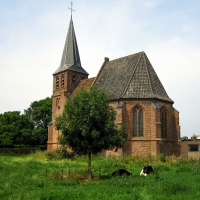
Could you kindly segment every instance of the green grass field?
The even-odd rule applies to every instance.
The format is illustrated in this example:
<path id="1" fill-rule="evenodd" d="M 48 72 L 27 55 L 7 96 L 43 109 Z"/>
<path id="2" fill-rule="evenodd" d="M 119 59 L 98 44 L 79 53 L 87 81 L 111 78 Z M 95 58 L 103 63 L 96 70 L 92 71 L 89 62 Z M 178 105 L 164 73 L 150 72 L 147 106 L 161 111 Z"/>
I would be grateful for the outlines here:
<path id="1" fill-rule="evenodd" d="M 115 158 L 107 158 L 100 156 L 93 157 L 92 164 L 92 169 L 94 178 L 91 182 L 87 181 L 87 157 L 76 157 L 72 159 L 54 159 L 50 157 L 44 152 L 37 152 L 33 154 L 25 156 L 12 156 L 0 155 L 0 200 L 7 200 L 11 199 L 20 200 L 65 200 L 71 199 L 86 200 L 153 200 L 181 200 L 200 199 L 200 166 L 199 161 L 191 160 L 187 161 L 173 157 L 152 157 L 140 158 L 127 156 Z M 146 177 L 138 175 L 142 168 L 146 163 L 154 166 L 155 172 Z M 133 173 L 132 176 L 112 177 L 110 173 L 120 168 L 124 168 Z"/>

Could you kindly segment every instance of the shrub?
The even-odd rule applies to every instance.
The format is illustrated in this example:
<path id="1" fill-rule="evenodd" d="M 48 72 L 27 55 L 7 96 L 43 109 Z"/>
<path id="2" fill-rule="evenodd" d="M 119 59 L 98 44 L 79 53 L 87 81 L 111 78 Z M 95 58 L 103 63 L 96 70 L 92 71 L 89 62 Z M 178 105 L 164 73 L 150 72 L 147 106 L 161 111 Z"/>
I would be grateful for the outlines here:
<path id="1" fill-rule="evenodd" d="M 60 158 L 72 158 L 76 155 L 72 152 L 67 151 L 66 147 L 62 146 L 58 148 L 57 148 L 56 152 L 62 157 Z"/>
<path id="2" fill-rule="evenodd" d="M 46 158 L 49 160 L 59 160 L 63 158 L 55 149 L 54 151 L 50 151 L 46 152 Z"/>

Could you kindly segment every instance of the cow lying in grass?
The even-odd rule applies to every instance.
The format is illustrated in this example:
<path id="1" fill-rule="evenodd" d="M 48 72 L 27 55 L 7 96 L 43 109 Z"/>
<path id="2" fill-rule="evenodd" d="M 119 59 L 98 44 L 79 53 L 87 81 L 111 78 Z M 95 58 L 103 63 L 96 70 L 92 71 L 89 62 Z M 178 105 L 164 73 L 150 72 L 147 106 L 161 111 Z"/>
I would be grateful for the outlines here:
<path id="1" fill-rule="evenodd" d="M 133 174 L 124 169 L 119 169 L 115 171 L 112 173 L 112 176 L 119 176 L 126 175 L 129 176 Z"/>
<path id="2" fill-rule="evenodd" d="M 150 173 L 154 171 L 154 168 L 153 170 L 152 166 L 145 165 L 145 167 L 141 170 L 140 175 L 142 175 L 146 176 Z"/>

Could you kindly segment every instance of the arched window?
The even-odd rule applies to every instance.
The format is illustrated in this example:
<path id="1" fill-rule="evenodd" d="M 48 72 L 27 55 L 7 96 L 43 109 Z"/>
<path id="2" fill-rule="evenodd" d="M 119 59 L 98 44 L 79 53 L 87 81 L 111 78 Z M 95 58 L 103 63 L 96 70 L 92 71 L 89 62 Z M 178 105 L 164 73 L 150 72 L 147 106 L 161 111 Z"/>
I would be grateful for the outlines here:
<path id="1" fill-rule="evenodd" d="M 133 113 L 133 137 L 142 137 L 143 135 L 143 111 L 141 107 L 140 106 L 136 106 L 135 108 L 134 106 Z"/>
<path id="2" fill-rule="evenodd" d="M 166 138 L 167 136 L 167 117 L 165 108 L 161 108 L 161 113 L 160 111 L 161 115 L 160 117 L 161 119 L 161 138 Z"/>

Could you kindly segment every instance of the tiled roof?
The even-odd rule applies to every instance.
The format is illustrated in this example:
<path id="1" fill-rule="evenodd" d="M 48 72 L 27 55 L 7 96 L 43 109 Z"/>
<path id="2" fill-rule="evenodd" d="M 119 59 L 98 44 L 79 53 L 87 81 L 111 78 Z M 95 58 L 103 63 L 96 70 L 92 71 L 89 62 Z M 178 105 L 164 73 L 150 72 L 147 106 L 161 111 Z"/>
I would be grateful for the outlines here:
<path id="1" fill-rule="evenodd" d="M 91 88 L 93 81 L 94 83 L 95 77 L 87 79 L 84 79 L 79 82 L 77 86 L 74 90 L 72 94 L 73 96 L 76 92 L 77 91 L 84 87 L 84 88 L 89 89 L 90 89 L 90 86 Z"/>
<path id="2" fill-rule="evenodd" d="M 60 65 L 56 71 L 53 73 L 56 74 L 60 72 L 64 71 L 68 69 L 68 70 L 77 71 L 88 75 L 88 73 L 83 69 L 81 65 L 81 61 L 80 59 L 78 47 L 76 39 L 75 32 L 73 24 L 72 17 L 70 21 L 70 22 L 66 39 L 65 44 L 63 51 L 62 57 Z"/>
<path id="3" fill-rule="evenodd" d="M 94 86 L 96 88 L 101 87 L 105 90 L 110 94 L 110 100 L 125 98 L 144 99 L 148 98 L 155 99 L 159 99 L 171 102 L 173 102 L 169 97 L 166 92 L 163 86 L 151 64 L 144 52 L 141 52 L 134 54 L 107 62 L 102 68 L 95 81 Z"/>

